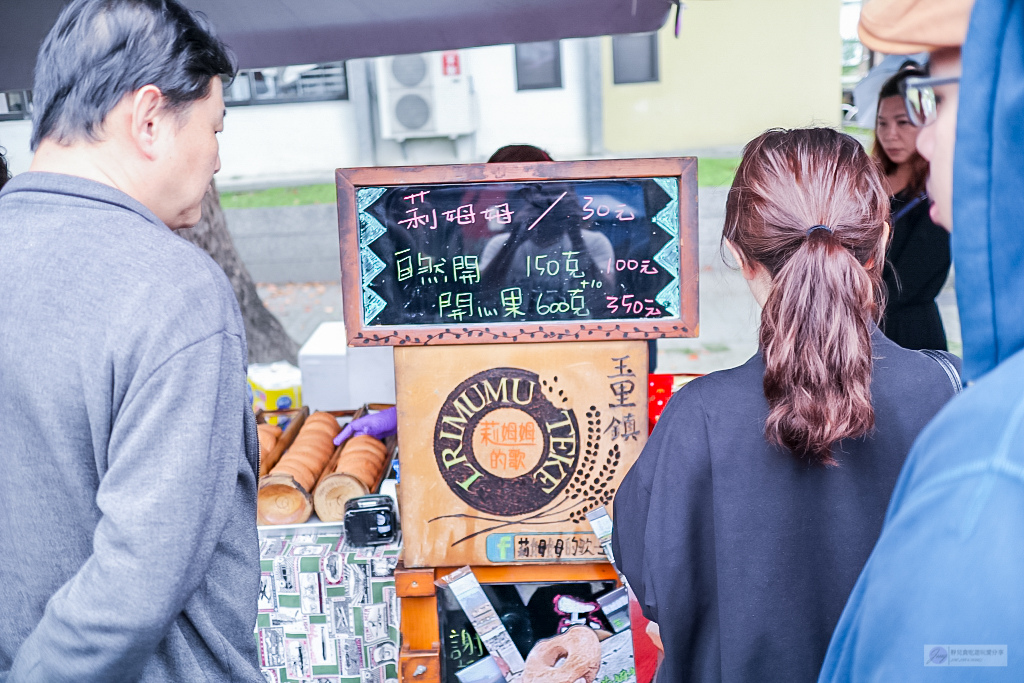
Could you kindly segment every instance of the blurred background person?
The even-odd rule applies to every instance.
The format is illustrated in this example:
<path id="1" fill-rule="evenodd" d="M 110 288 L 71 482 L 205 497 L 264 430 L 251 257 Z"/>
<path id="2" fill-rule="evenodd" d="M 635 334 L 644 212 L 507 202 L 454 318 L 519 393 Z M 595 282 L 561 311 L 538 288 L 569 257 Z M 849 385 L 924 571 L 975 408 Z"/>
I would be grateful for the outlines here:
<path id="1" fill-rule="evenodd" d="M 544 150 L 533 145 L 525 144 L 511 144 L 500 148 L 494 152 L 486 163 L 519 163 L 549 161 L 553 161 L 552 157 Z"/>
<path id="2" fill-rule="evenodd" d="M 907 349 L 947 349 L 946 337 L 936 300 L 947 278 L 951 262 L 949 233 L 933 222 L 929 215 L 930 202 L 925 189 L 929 164 L 916 150 L 916 141 L 920 129 L 909 119 L 901 87 L 907 78 L 925 76 L 925 72 L 914 61 L 909 61 L 884 84 L 879 93 L 873 154 L 884 174 L 884 183 L 890 197 L 892 237 L 888 248 L 883 278 L 887 289 L 887 304 L 880 325 L 886 336 Z"/>
<path id="3" fill-rule="evenodd" d="M 570 221 L 572 224 L 565 234 L 573 250 L 584 252 L 587 267 L 609 287 L 615 284 L 615 272 L 605 272 L 598 265 L 615 256 L 614 248 L 606 236 L 596 230 L 581 230 L 575 221 Z M 511 144 L 500 148 L 491 155 L 487 163 L 523 163 L 553 161 L 552 157 L 543 149 L 529 144 Z M 505 260 L 511 259 L 513 255 L 505 245 L 518 245 L 520 241 L 519 236 L 513 238 L 510 234 L 499 239 L 492 239 L 484 249 L 481 258 L 481 268 L 495 263 L 496 258 L 501 257 Z M 655 373 L 657 366 L 657 339 L 647 340 L 648 350 L 648 373 Z M 490 274 L 493 278 L 498 270 L 505 270 L 506 266 L 499 268 L 490 268 Z"/>
<path id="4" fill-rule="evenodd" d="M 502 288 L 514 283 L 529 281 L 535 294 L 558 293 L 567 296 L 569 287 L 575 287 L 575 282 L 560 269 L 556 272 L 538 270 L 530 267 L 542 256 L 544 260 L 561 263 L 567 260 L 566 253 L 572 253 L 576 269 L 587 278 L 601 280 L 606 291 L 614 287 L 614 273 L 600 267 L 616 258 L 609 239 L 599 232 L 588 228 L 583 218 L 584 213 L 577 200 L 571 184 L 547 182 L 523 185 L 517 198 L 517 210 L 510 230 L 492 237 L 487 243 L 480 257 L 481 280 L 490 288 Z M 591 309 L 597 309 L 604 300 L 602 292 L 592 288 L 587 292 Z M 558 211 L 549 211 L 554 206 L 558 206 Z"/>
<path id="5" fill-rule="evenodd" d="M 506 231 L 509 226 L 496 219 L 486 219 L 483 212 L 478 212 L 474 222 L 461 228 L 466 254 L 481 254 L 487 243 L 497 234 Z M 502 147 L 495 151 L 488 160 L 488 163 L 516 163 L 547 162 L 554 161 L 547 152 L 536 146 L 525 144 L 515 144 Z M 507 203 L 511 197 L 506 187 L 499 183 L 484 183 L 472 188 L 466 193 L 461 203 L 493 207 Z"/>

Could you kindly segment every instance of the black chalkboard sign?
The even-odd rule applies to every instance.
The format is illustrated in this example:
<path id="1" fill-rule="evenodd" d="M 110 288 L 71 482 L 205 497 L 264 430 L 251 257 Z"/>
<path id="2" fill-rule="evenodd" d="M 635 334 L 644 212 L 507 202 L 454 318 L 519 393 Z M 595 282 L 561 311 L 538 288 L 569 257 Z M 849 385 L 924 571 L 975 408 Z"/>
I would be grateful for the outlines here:
<path id="1" fill-rule="evenodd" d="M 487 165 L 411 169 L 355 169 L 339 172 L 339 211 L 342 239 L 344 295 L 350 343 L 448 343 L 514 340 L 638 338 L 696 335 L 696 230 L 695 173 L 686 159 Z M 444 180 L 472 176 L 478 176 L 458 183 Z M 518 177 L 510 180 L 508 170 L 519 170 Z"/>

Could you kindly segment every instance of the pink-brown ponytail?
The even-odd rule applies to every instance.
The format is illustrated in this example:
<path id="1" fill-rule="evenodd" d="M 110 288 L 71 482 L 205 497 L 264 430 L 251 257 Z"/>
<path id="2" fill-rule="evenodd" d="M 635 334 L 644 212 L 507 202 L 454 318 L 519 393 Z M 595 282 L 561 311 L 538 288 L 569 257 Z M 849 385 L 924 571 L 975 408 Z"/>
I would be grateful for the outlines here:
<path id="1" fill-rule="evenodd" d="M 828 465 L 836 464 L 831 449 L 838 440 L 866 435 L 875 426 L 870 390 L 872 363 L 870 332 L 883 307 L 882 268 L 885 256 L 884 223 L 888 218 L 889 204 L 877 167 L 855 139 L 831 129 L 771 130 L 748 143 L 727 201 L 724 236 L 749 260 L 765 267 L 773 281 L 763 312 L 759 336 L 766 369 L 762 386 L 770 408 L 764 429 L 767 440 L 790 449 L 795 455 Z"/>

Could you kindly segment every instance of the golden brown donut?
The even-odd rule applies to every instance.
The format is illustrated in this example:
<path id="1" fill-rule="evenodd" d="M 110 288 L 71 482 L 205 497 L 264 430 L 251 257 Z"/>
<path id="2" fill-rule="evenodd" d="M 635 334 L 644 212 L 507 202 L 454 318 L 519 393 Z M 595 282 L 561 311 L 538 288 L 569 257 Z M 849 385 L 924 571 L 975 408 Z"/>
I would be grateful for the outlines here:
<path id="1" fill-rule="evenodd" d="M 316 412 L 306 418 L 304 425 L 315 424 L 325 424 L 337 429 L 340 433 L 340 426 L 339 426 L 336 418 L 328 413 L 322 412 Z"/>
<path id="2" fill-rule="evenodd" d="M 340 472 L 352 473 L 358 470 L 363 470 L 371 474 L 375 474 L 382 468 L 381 464 L 372 461 L 364 460 L 342 463 L 333 471 Z"/>
<path id="3" fill-rule="evenodd" d="M 306 434 L 325 435 L 333 440 L 338 430 L 332 429 L 331 426 L 321 422 L 316 422 L 312 424 L 305 424 L 300 431 L 299 435 Z"/>
<path id="4" fill-rule="evenodd" d="M 375 486 L 379 474 L 379 470 L 374 470 L 368 467 L 360 467 L 356 468 L 343 470 L 341 473 L 354 477 L 367 486 L 367 488 L 372 490 Z"/>
<path id="5" fill-rule="evenodd" d="M 364 444 L 355 444 L 351 446 L 346 445 L 343 449 L 343 453 L 360 453 L 358 452 L 372 453 L 382 455 L 386 452 L 382 443 L 380 448 L 378 448 L 368 444 Z"/>
<path id="6" fill-rule="evenodd" d="M 377 461 L 383 461 L 385 458 L 385 454 L 368 450 L 358 450 L 354 451 L 348 450 L 341 453 L 340 458 L 341 462 L 358 459 L 371 459 Z"/>
<path id="7" fill-rule="evenodd" d="M 367 459 L 375 461 L 383 461 L 385 458 L 385 454 L 364 450 L 349 452 L 343 452 L 340 459 L 343 461 L 361 459 Z"/>
<path id="8" fill-rule="evenodd" d="M 330 426 L 320 423 L 308 427 L 304 425 L 290 448 L 284 454 L 269 474 L 290 474 L 304 489 L 308 493 L 316 482 L 334 451 L 333 438 Z"/>
<path id="9" fill-rule="evenodd" d="M 275 425 L 263 424 L 257 424 L 257 433 L 260 450 L 260 459 L 265 459 L 274 448 L 282 432 L 280 428 Z"/>
<path id="10" fill-rule="evenodd" d="M 345 445 L 345 449 L 356 448 L 361 446 L 383 451 L 384 449 L 384 444 L 380 440 L 368 435 L 358 435 L 350 437 Z"/>
<path id="11" fill-rule="evenodd" d="M 357 460 L 370 460 L 376 462 L 382 462 L 386 459 L 386 454 L 367 450 L 358 450 L 354 451 L 342 451 L 338 462 L 349 462 Z"/>
<path id="12" fill-rule="evenodd" d="M 263 423 L 257 425 L 258 435 L 262 438 L 267 438 L 275 440 L 281 436 L 282 432 L 280 426 Z"/>
<path id="13" fill-rule="evenodd" d="M 375 472 L 383 468 L 383 463 L 378 461 L 364 458 L 341 461 L 334 471 L 337 472 L 350 472 L 359 469 L 364 469 Z"/>
<path id="14" fill-rule="evenodd" d="M 557 636 L 538 642 L 531 650 L 526 660 L 521 683 L 577 683 L 581 678 L 587 683 L 594 683 L 601 666 L 601 648 L 598 636 L 589 626 L 574 626 Z"/>

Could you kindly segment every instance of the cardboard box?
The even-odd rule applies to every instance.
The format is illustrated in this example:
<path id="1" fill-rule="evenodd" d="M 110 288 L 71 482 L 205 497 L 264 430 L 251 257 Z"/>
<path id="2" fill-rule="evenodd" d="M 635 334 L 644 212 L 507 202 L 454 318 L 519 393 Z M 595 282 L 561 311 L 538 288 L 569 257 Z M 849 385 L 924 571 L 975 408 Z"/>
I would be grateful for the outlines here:
<path id="1" fill-rule="evenodd" d="M 326 322 L 321 324 L 299 351 L 298 360 L 301 371 L 303 396 L 306 404 L 314 410 L 330 410 L 342 406 L 359 405 L 367 403 L 395 403 L 394 358 L 391 347 L 347 347 L 347 338 L 344 322 Z"/>
<path id="2" fill-rule="evenodd" d="M 253 410 L 274 411 L 296 409 L 302 407 L 302 380 L 300 370 L 286 361 L 273 363 L 249 365 L 247 379 L 253 393 Z M 278 416 L 269 416 L 266 420 L 271 424 L 278 424 Z"/>
<path id="3" fill-rule="evenodd" d="M 395 348 L 398 400 L 399 448 L 402 478 L 400 495 L 407 567 L 600 561 L 604 555 L 584 515 L 591 509 L 611 503 L 621 479 L 638 456 L 647 438 L 647 347 L 643 341 L 549 343 Z"/>

